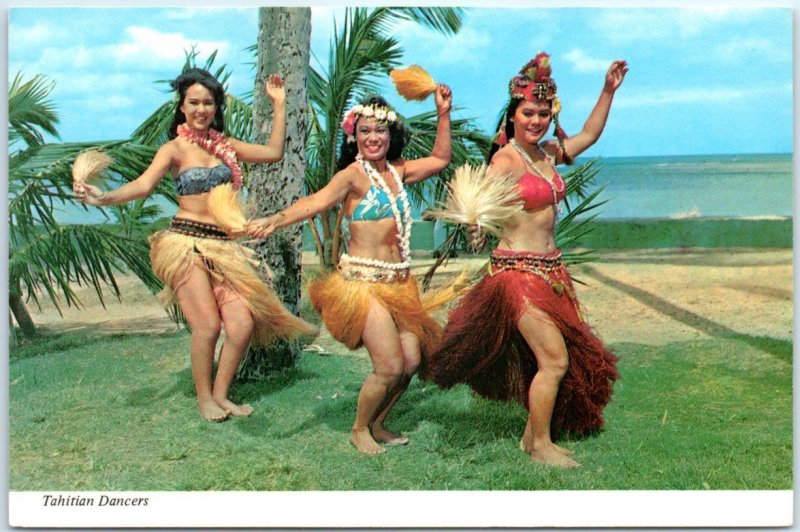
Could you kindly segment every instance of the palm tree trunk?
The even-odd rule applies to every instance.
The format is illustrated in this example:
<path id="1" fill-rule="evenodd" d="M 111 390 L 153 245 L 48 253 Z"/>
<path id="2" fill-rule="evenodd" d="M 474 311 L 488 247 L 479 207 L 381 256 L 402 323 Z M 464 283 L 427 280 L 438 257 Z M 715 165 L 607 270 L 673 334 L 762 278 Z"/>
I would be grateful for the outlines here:
<path id="1" fill-rule="evenodd" d="M 250 176 L 249 193 L 255 200 L 256 217 L 275 212 L 293 203 L 302 196 L 306 168 L 305 163 L 306 107 L 307 103 L 306 82 L 309 59 L 311 23 L 310 8 L 276 8 L 259 8 L 258 58 L 254 96 L 254 127 L 257 134 L 256 142 L 264 143 L 269 139 L 272 109 L 270 100 L 264 93 L 264 82 L 271 73 L 278 73 L 284 78 L 286 91 L 287 131 L 285 154 L 282 162 L 266 165 L 254 165 Z M 297 224 L 278 232 L 255 248 L 261 260 L 265 260 L 274 272 L 274 289 L 289 310 L 299 315 L 300 305 L 302 246 L 302 224 Z M 263 378 L 274 370 L 292 366 L 299 353 L 298 346 L 285 342 L 278 342 L 266 348 L 251 348 L 240 369 L 239 376 L 243 378 Z"/>
<path id="2" fill-rule="evenodd" d="M 25 338 L 31 339 L 37 335 L 37 329 L 20 295 L 11 293 L 9 295 L 10 309 Z"/>

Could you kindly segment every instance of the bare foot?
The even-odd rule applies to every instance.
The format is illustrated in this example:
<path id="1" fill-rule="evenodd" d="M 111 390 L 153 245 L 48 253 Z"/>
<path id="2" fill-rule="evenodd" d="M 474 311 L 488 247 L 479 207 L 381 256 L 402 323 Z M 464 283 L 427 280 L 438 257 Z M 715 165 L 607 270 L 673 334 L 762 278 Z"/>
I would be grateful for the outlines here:
<path id="1" fill-rule="evenodd" d="M 370 455 L 377 455 L 385 452 L 385 449 L 378 444 L 373 437 L 368 429 L 364 428 L 365 429 L 353 429 L 351 433 L 350 440 L 351 444 L 360 452 Z"/>
<path id="2" fill-rule="evenodd" d="M 247 404 L 238 405 L 226 398 L 221 399 L 215 399 L 216 402 L 231 415 L 236 416 L 248 416 L 252 414 L 254 410 L 251 405 Z"/>
<path id="3" fill-rule="evenodd" d="M 525 436 L 524 434 L 519 443 L 519 449 L 530 455 L 533 449 L 532 444 L 528 443 L 529 439 L 527 441 Z M 575 454 L 575 451 L 568 449 L 562 447 L 554 443 L 552 445 L 560 452 L 567 456 L 571 456 Z"/>
<path id="4" fill-rule="evenodd" d="M 205 399 L 198 399 L 198 409 L 201 416 L 208 421 L 221 422 L 228 418 L 229 413 L 218 404 L 211 396 Z"/>
<path id="5" fill-rule="evenodd" d="M 531 460 L 537 462 L 548 465 L 565 468 L 575 468 L 580 467 L 580 464 L 567 456 L 557 448 L 556 444 L 545 445 L 540 449 L 533 450 L 530 454 Z"/>
<path id="6" fill-rule="evenodd" d="M 392 432 L 382 426 L 377 426 L 373 425 L 371 432 L 374 439 L 378 442 L 384 443 L 391 446 L 406 445 L 409 443 L 409 438 Z"/>
<path id="7" fill-rule="evenodd" d="M 575 451 L 565 448 L 562 447 L 556 444 L 553 444 L 559 452 L 560 452 L 568 456 L 571 456 L 575 454 Z"/>

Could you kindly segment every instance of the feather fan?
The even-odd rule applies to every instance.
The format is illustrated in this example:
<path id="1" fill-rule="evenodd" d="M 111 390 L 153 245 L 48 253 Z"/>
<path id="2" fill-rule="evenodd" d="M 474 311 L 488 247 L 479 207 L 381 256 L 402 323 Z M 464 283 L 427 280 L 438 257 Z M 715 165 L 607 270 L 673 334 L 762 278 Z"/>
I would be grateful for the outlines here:
<path id="1" fill-rule="evenodd" d="M 475 167 L 465 164 L 454 171 L 454 176 L 448 184 L 447 200 L 439 208 L 428 211 L 428 215 L 454 223 L 468 225 L 477 225 L 480 230 L 488 232 L 496 236 L 501 236 L 503 230 L 518 212 L 522 211 L 522 203 L 517 186 L 517 180 L 513 179 L 510 174 L 502 174 L 485 165 Z"/>
<path id="2" fill-rule="evenodd" d="M 97 150 L 90 150 L 81 153 L 77 156 L 72 166 L 72 171 L 73 181 L 78 182 L 83 182 L 97 177 L 113 163 L 113 158 L 104 152 Z"/>
<path id="3" fill-rule="evenodd" d="M 244 232 L 246 221 L 241 205 L 238 191 L 234 191 L 231 183 L 226 183 L 215 187 L 210 191 L 208 199 L 208 208 L 210 212 L 214 217 L 219 225 L 224 231 L 233 236 L 241 236 Z"/>
<path id="4" fill-rule="evenodd" d="M 414 100 L 421 101 L 436 91 L 437 84 L 433 79 L 428 72 L 418 65 L 413 65 L 404 69 L 395 69 L 389 72 L 399 94 L 407 100 Z"/>

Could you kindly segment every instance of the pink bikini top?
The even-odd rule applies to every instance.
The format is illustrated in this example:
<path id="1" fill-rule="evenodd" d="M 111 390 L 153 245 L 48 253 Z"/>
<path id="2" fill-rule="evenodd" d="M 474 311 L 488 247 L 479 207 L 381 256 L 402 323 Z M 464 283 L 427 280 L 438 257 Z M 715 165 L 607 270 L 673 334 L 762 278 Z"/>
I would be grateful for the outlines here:
<path id="1" fill-rule="evenodd" d="M 524 203 L 524 210 L 533 210 L 545 206 L 554 204 L 553 186 L 556 191 L 556 203 L 564 198 L 566 191 L 566 185 L 563 179 L 553 166 L 554 173 L 552 184 L 545 178 L 536 174 L 526 171 L 520 178 L 517 185 L 521 197 Z"/>

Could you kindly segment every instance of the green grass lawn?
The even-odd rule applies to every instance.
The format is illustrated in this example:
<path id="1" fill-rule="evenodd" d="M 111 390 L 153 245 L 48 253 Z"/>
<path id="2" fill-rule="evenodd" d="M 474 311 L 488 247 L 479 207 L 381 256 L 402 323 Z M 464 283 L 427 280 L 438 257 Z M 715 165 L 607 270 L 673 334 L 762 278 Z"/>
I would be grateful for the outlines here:
<path id="1" fill-rule="evenodd" d="M 629 344 L 612 345 L 620 357 L 621 380 L 616 385 L 614 399 L 606 411 L 606 429 L 597 436 L 563 443 L 575 450 L 580 470 L 560 470 L 533 464 L 517 447 L 527 413 L 518 405 L 492 402 L 473 396 L 464 385 L 447 392 L 415 379 L 388 422 L 390 427 L 411 436 L 411 444 L 372 458 L 360 455 L 347 443 L 358 393 L 370 361 L 340 352 L 334 355 L 304 354 L 295 367 L 266 381 L 238 383 L 233 388 L 233 399 L 252 403 L 256 414 L 216 424 L 203 421 L 197 414 L 188 356 L 188 336 L 185 332 L 159 336 L 130 335 L 91 337 L 74 333 L 47 337 L 12 349 L 9 371 L 10 419 L 9 490 L 36 490 L 188 490 L 699 490 L 792 489 L 792 397 L 791 342 L 770 341 L 768 348 L 736 338 L 676 343 L 658 347 Z"/>

